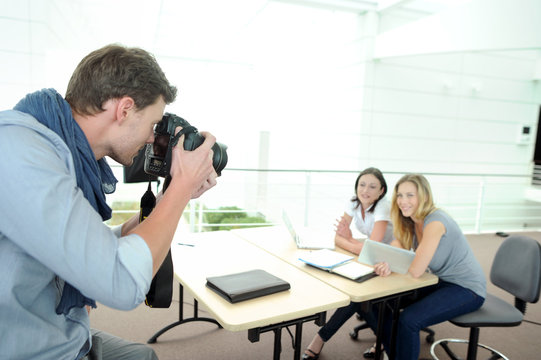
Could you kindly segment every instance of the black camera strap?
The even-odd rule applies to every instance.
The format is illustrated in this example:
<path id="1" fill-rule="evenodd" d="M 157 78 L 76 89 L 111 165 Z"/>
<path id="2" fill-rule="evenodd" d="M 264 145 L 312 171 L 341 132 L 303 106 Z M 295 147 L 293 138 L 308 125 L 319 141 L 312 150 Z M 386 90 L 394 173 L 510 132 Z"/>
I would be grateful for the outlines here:
<path id="1" fill-rule="evenodd" d="M 156 204 L 156 198 L 151 189 L 151 181 L 149 181 L 148 188 L 146 192 L 144 194 L 141 199 L 140 206 L 140 210 L 139 223 L 140 223 L 148 217 L 154 208 Z"/>
<path id="2" fill-rule="evenodd" d="M 191 132 L 197 132 L 197 128 L 194 128 L 196 127 L 190 125 L 190 126 L 183 127 L 172 139 L 170 142 L 171 146 L 172 147 L 176 146 L 179 140 L 182 135 Z"/>
<path id="3" fill-rule="evenodd" d="M 150 307 L 155 308 L 168 308 L 170 305 L 172 300 L 173 286 L 173 266 L 171 254 L 171 250 L 170 249 L 167 255 L 151 283 L 150 289 L 146 295 L 145 304 Z M 156 203 L 156 199 L 151 189 L 151 183 L 149 180 L 149 185 L 147 190 L 141 199 L 141 206 L 139 222 L 141 222 L 146 219 L 154 208 Z M 165 192 L 165 190 L 170 180 L 170 176 L 165 179 L 163 191 Z"/>
<path id="4" fill-rule="evenodd" d="M 158 271 L 153 278 L 149 291 L 146 296 L 145 303 L 148 306 L 154 308 L 168 308 L 172 302 L 173 284 L 173 265 L 172 260 L 171 251 L 170 249 Z M 148 216 L 155 206 L 155 197 L 151 190 L 151 186 L 149 181 L 149 186 L 141 200 L 141 207 L 140 222 L 144 220 Z M 165 160 L 166 164 L 171 164 L 172 156 L 172 148 L 177 145 L 179 140 L 182 135 L 192 132 L 197 132 L 196 128 L 190 125 L 182 128 L 169 142 Z M 171 181 L 171 176 L 167 175 L 164 180 L 163 193 Z"/>

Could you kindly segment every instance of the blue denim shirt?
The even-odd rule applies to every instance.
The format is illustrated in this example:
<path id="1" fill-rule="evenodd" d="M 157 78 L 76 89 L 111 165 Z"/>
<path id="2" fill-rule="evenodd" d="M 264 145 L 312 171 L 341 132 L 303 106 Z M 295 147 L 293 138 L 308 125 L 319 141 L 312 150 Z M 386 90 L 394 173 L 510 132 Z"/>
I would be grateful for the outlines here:
<path id="1" fill-rule="evenodd" d="M 144 240 L 136 234 L 123 237 L 104 224 L 100 216 L 87 201 L 78 187 L 70 151 L 60 138 L 29 115 L 14 111 L 0 112 L 0 199 L 1 203 L 0 228 L 0 359 L 79 359 L 89 350 L 91 336 L 88 313 L 85 308 L 73 308 L 67 316 L 56 314 L 55 309 L 60 299 L 64 281 L 69 282 L 86 296 L 112 308 L 127 310 L 135 308 L 144 300 L 152 279 L 152 256 Z"/>

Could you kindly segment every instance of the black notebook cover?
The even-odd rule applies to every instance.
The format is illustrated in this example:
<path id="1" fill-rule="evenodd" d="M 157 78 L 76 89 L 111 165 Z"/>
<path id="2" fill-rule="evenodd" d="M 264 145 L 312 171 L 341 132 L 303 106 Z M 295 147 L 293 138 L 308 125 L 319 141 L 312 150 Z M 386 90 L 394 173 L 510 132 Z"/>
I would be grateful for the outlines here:
<path id="1" fill-rule="evenodd" d="M 234 303 L 290 289 L 289 283 L 261 269 L 257 269 L 248 271 L 220 276 L 208 277 L 206 286 L 210 288 L 229 301 L 229 302 Z"/>

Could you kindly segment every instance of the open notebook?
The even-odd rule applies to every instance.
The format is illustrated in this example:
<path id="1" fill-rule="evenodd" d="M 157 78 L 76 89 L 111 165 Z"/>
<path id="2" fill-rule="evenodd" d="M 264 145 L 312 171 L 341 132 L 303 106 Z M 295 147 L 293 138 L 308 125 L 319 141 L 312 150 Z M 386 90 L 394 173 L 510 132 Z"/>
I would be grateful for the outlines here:
<path id="1" fill-rule="evenodd" d="M 282 215 L 284 223 L 299 249 L 334 249 L 335 246 L 334 241 L 334 237 L 332 231 L 327 232 L 309 228 L 304 227 L 297 230 L 293 225 L 287 213 L 283 210 Z"/>
<path id="2" fill-rule="evenodd" d="M 348 255 L 327 249 L 322 249 L 316 251 L 308 252 L 300 257 L 299 260 L 311 266 L 340 275 L 356 282 L 362 282 L 376 276 L 373 270 L 373 267 L 366 265 L 354 260 L 353 256 Z"/>

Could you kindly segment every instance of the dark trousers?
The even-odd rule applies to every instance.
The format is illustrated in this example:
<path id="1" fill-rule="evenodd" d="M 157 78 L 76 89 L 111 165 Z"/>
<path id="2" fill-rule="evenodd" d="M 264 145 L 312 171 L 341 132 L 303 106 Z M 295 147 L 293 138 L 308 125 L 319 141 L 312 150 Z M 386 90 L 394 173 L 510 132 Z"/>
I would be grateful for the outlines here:
<path id="1" fill-rule="evenodd" d="M 449 320 L 457 316 L 477 310 L 484 303 L 484 298 L 470 290 L 455 284 L 441 281 L 437 284 L 417 290 L 417 296 L 404 300 L 401 304 L 402 310 L 399 317 L 396 344 L 395 360 L 417 360 L 420 352 L 420 338 L 419 334 L 421 329 Z M 389 350 L 392 323 L 392 313 L 386 308 L 384 316 L 383 343 L 386 350 Z M 378 310 L 375 305 L 367 311 L 360 311 L 361 315 L 375 332 L 377 326 Z"/>
<path id="2" fill-rule="evenodd" d="M 350 304 L 344 307 L 337 309 L 326 324 L 319 329 L 318 333 L 325 342 L 329 340 L 340 328 L 347 320 L 357 312 L 360 312 L 361 307 L 360 303 L 355 302 L 351 302 Z"/>

